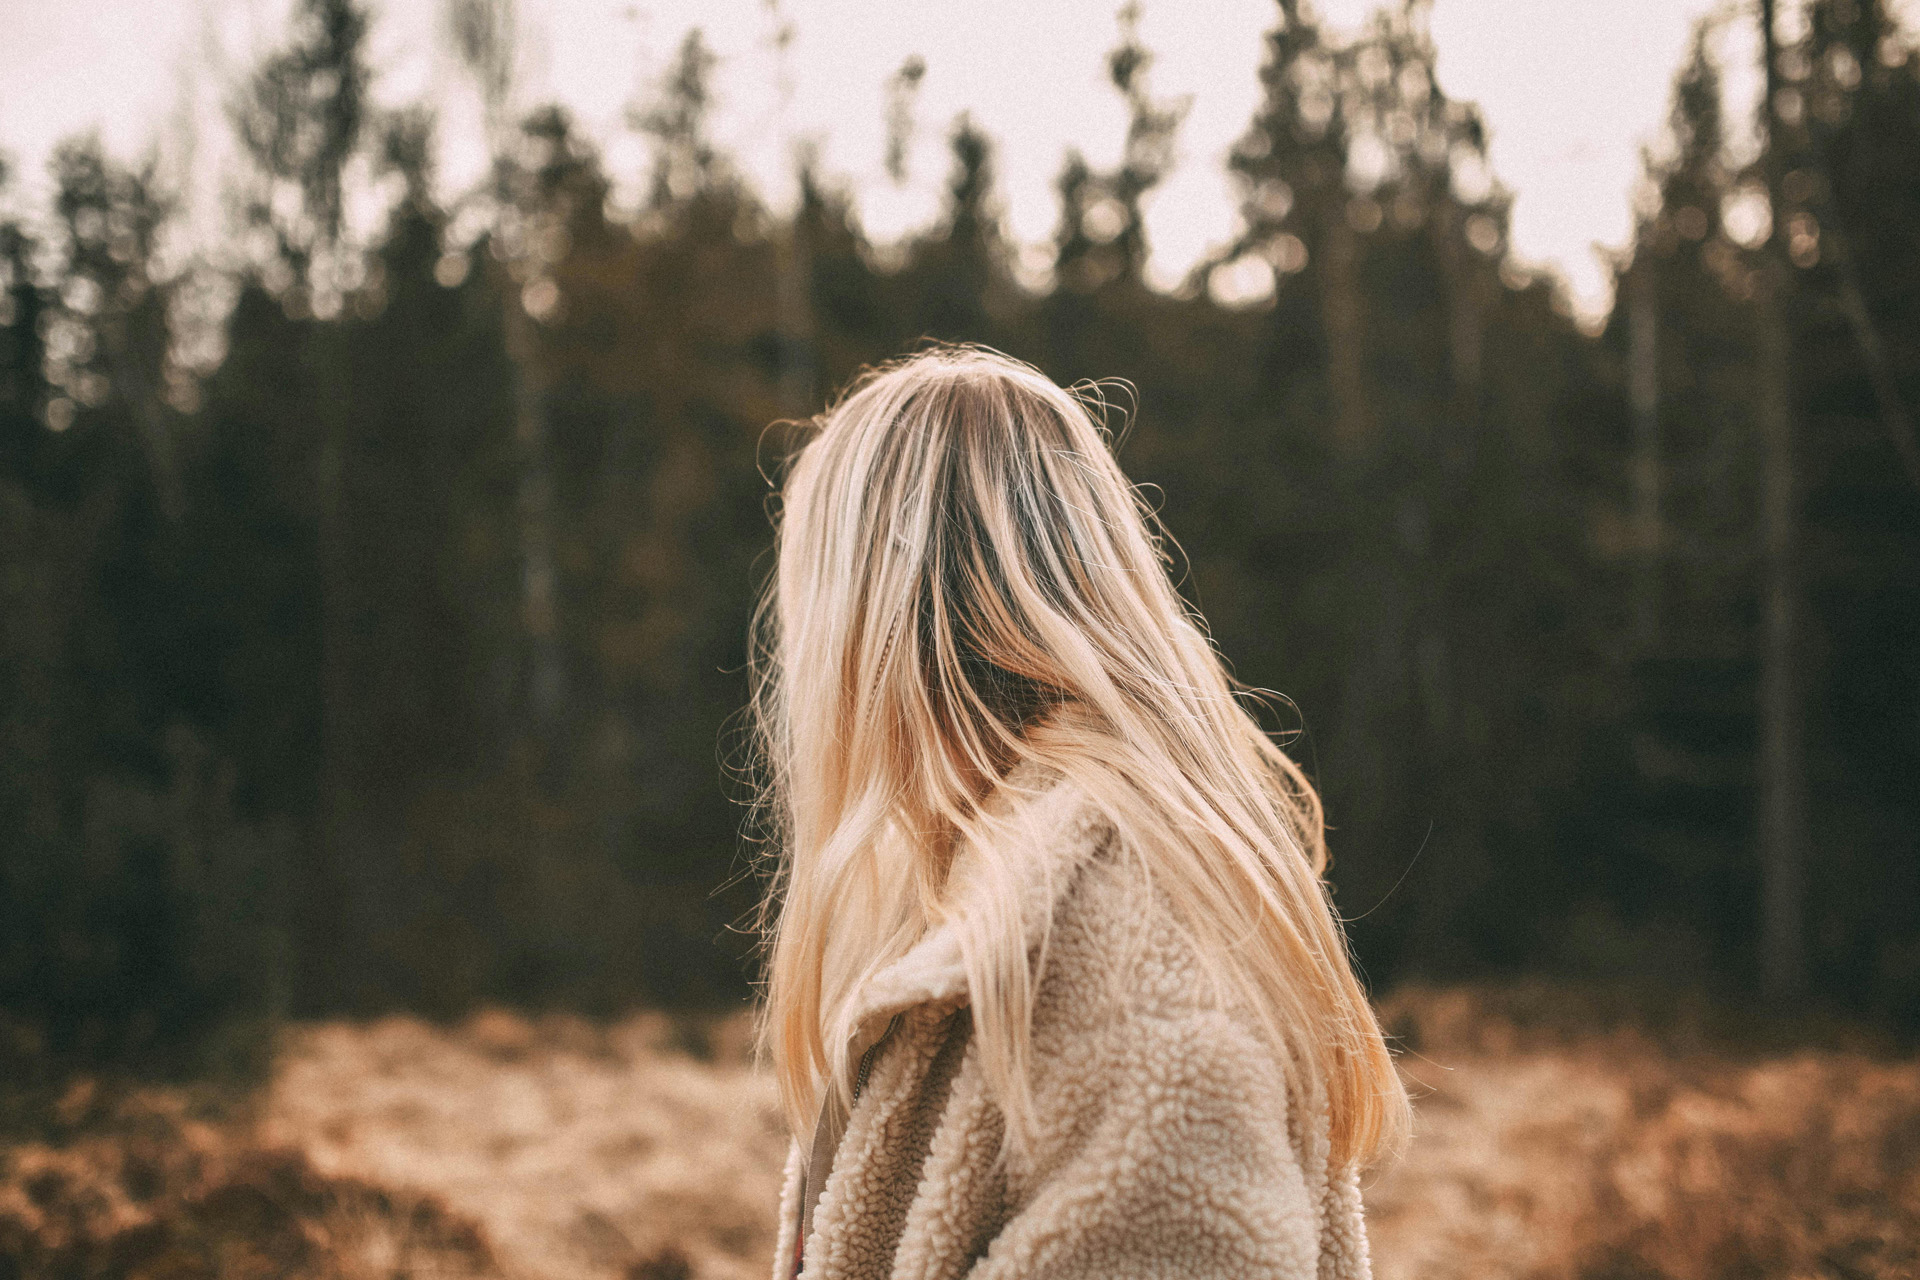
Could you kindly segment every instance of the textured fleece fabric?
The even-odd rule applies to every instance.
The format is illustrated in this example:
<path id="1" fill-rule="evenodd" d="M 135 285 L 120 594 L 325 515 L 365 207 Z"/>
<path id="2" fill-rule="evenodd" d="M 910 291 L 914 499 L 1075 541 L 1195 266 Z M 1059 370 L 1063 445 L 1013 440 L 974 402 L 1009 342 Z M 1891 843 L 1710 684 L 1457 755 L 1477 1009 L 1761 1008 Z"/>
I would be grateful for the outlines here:
<path id="1" fill-rule="evenodd" d="M 1051 920 L 1031 1031 L 1036 1136 L 1031 1150 L 996 1164 L 1004 1120 L 987 1089 L 972 1032 L 958 941 L 938 927 L 864 989 L 855 1057 L 891 1023 L 837 1145 L 805 1242 L 803 1280 L 1142 1280 L 1154 1277 L 1284 1280 L 1363 1280 L 1371 1274 L 1356 1173 L 1328 1171 L 1326 1111 L 1287 1097 L 1279 1065 L 1242 1019 L 1202 1001 L 1198 963 L 1162 904 L 1148 906 L 1122 862 L 1113 831 L 1071 782 L 1057 781 L 1025 804 L 1022 865 L 1033 870 L 1020 906 L 1031 943 Z M 808 1142 L 794 1141 L 787 1161 L 774 1280 L 793 1277 Z M 964 902 L 974 852 L 961 849 L 949 883 Z"/>

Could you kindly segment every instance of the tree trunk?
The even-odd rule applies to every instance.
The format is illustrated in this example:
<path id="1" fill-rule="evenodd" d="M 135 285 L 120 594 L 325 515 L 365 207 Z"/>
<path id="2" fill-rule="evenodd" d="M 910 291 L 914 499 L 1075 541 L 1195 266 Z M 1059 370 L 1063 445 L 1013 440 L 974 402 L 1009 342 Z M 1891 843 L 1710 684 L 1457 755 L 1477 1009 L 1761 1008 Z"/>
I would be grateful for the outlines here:
<path id="1" fill-rule="evenodd" d="M 811 298 L 812 263 L 808 240 L 806 196 L 803 191 L 801 202 L 778 243 L 777 319 L 780 336 L 779 386 L 782 412 L 792 418 L 803 418 L 814 410 L 816 393 L 812 348 L 813 334 Z"/>
<path id="2" fill-rule="evenodd" d="M 344 423 L 351 373 L 341 337 L 334 328 L 309 317 L 305 353 L 309 375 L 318 397 L 315 528 L 319 597 L 319 752 L 315 823 L 307 882 L 299 887 L 305 901 L 295 906 L 320 945 L 308 954 L 325 957 L 303 985 L 324 999 L 355 991 L 361 975 L 355 964 L 358 953 L 327 946 L 328 940 L 354 936 L 356 910 L 352 857 L 357 845 L 352 829 L 352 725 L 353 673 L 347 646 L 350 635 L 344 537 Z"/>
<path id="3" fill-rule="evenodd" d="M 521 293 L 509 271 L 503 283 L 505 337 L 512 383 L 515 441 L 518 455 L 517 510 L 521 573 L 521 620 L 527 651 L 525 702 L 535 727 L 543 734 L 555 727 L 565 693 L 564 669 L 560 653 L 551 525 L 551 478 L 547 463 L 545 410 L 539 376 L 537 343 L 532 319 L 527 315 Z"/>
<path id="4" fill-rule="evenodd" d="M 1777 106 L 1777 62 L 1774 31 L 1775 0 L 1761 0 L 1766 97 L 1762 112 L 1767 126 L 1766 173 L 1774 217 L 1760 272 L 1759 318 L 1758 429 L 1761 458 L 1760 535 L 1761 566 L 1760 725 L 1757 829 L 1762 878 L 1760 967 L 1763 990 L 1774 999 L 1792 999 L 1805 991 L 1804 901 L 1805 787 L 1799 644 L 1797 485 L 1787 302 L 1792 276 L 1786 258 L 1779 197 L 1784 141 Z"/>
<path id="5" fill-rule="evenodd" d="M 1659 628 L 1661 560 L 1661 446 L 1658 398 L 1658 294 L 1652 258 L 1642 253 L 1626 277 L 1629 332 L 1629 397 L 1632 414 L 1632 455 L 1630 467 L 1633 565 L 1631 626 L 1635 646 L 1644 653 L 1656 640 Z"/>
<path id="6" fill-rule="evenodd" d="M 1330 200 L 1321 238 L 1324 266 L 1321 275 L 1321 310 L 1327 349 L 1327 374 L 1334 420 L 1332 426 L 1338 451 L 1349 456 L 1364 454 L 1373 434 L 1366 402 L 1361 294 L 1358 276 L 1360 247 L 1357 234 L 1348 221 L 1343 201 Z"/>
<path id="7" fill-rule="evenodd" d="M 1438 199 L 1433 224 L 1437 252 L 1447 282 L 1447 318 L 1451 419 L 1437 454 L 1448 478 L 1463 481 L 1470 475 L 1481 440 L 1483 361 L 1486 304 L 1483 264 L 1464 238 L 1462 212 L 1452 200 Z"/>

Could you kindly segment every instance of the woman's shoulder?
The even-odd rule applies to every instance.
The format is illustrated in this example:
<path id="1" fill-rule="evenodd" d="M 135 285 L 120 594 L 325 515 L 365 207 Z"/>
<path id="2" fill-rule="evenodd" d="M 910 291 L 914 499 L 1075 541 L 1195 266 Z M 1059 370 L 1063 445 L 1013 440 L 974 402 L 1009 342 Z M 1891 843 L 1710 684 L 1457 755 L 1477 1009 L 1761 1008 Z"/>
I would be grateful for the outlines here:
<path id="1" fill-rule="evenodd" d="M 1181 1017 L 1217 1011 L 1209 971 L 1150 860 L 1097 782 L 1089 783 L 1041 762 L 1028 760 L 1009 773 L 988 811 L 997 818 L 993 838 L 1002 843 L 1000 865 L 1018 864 L 1029 946 L 1040 966 L 1037 1000 L 1067 1014 L 1071 1022 L 1131 1015 Z M 954 901 L 995 892 L 982 860 L 964 855 L 954 871 Z M 1038 1017 L 1056 1011 L 1037 1008 Z"/>
<path id="2" fill-rule="evenodd" d="M 1042 960 L 1040 1002 L 1073 1012 L 1075 1022 L 1144 1016 L 1162 1019 L 1200 1017 L 1220 1012 L 1203 958 L 1150 867 L 1116 821 L 1082 794 L 1075 825 L 1085 851 L 1056 898 Z"/>

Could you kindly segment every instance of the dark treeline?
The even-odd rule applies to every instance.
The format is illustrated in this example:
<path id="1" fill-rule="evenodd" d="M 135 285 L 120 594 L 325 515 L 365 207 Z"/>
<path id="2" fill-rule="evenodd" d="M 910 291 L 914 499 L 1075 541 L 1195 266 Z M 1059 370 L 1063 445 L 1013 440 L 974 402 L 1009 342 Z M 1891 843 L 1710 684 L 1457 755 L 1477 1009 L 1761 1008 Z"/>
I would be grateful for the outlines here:
<path id="1" fill-rule="evenodd" d="M 844 192 L 804 165 L 797 213 L 772 213 L 707 139 L 709 55 L 695 34 L 636 124 L 654 143 L 646 207 L 619 215 L 596 150 L 557 107 L 506 120 L 504 10 L 467 0 L 452 30 L 490 108 L 494 177 L 451 208 L 435 200 L 432 117 L 370 105 L 366 15 L 349 0 L 303 0 L 290 40 L 235 93 L 238 272 L 161 271 L 155 245 L 174 212 L 154 176 L 77 139 L 57 152 L 55 222 L 0 222 L 0 1005 L 16 1040 L 68 1058 L 195 1052 L 283 1016 L 402 1007 L 449 1014 L 484 999 L 583 1008 L 738 1000 L 748 988 L 750 879 L 736 804 L 747 619 L 766 561 L 773 421 L 806 416 L 860 367 L 930 338 L 986 341 L 1064 381 L 1105 378 L 1126 467 L 1161 498 L 1186 590 L 1243 682 L 1284 692 L 1298 713 L 1272 719 L 1327 793 L 1338 898 L 1373 981 L 1526 968 L 1743 991 L 1770 984 L 1911 1025 L 1920 1015 L 1920 542 L 1920 60 L 1869 0 L 1820 0 L 1779 40 L 1769 146 L 1736 165 L 1706 34 L 1675 82 L 1671 153 L 1655 162 L 1612 318 L 1596 336 L 1505 253 L 1509 194 L 1487 175 L 1485 120 L 1440 91 L 1419 5 L 1336 44 L 1287 0 L 1268 39 L 1264 103 L 1233 152 L 1245 234 L 1172 294 L 1146 287 L 1141 205 L 1170 166 L 1182 108 L 1151 93 L 1150 60 L 1125 17 L 1109 66 L 1132 120 L 1117 169 L 1065 158 L 1049 289 L 1018 284 L 997 214 L 992 139 L 956 121 L 943 217 L 897 253 L 871 247 Z M 374 244 L 348 242 L 343 175 L 367 163 L 394 198 Z M 182 332 L 216 314 L 225 355 L 196 366 Z M 894 84 L 895 157 L 905 156 L 917 66 Z"/>

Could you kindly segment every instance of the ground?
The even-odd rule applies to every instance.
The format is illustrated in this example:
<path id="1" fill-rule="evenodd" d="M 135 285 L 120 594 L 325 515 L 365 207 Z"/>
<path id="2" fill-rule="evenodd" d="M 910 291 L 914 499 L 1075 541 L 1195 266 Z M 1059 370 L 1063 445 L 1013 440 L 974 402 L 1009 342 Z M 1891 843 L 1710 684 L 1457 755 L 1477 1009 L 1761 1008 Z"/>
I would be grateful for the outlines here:
<path id="1" fill-rule="evenodd" d="M 751 1065 L 745 1021 L 635 1016 L 609 1024 L 494 1010 L 447 1027 L 408 1018 L 310 1024 L 288 1031 L 268 1083 L 242 1103 L 211 1104 L 196 1090 L 75 1080 L 60 1099 L 54 1133 L 0 1149 L 0 1277 L 505 1276 L 541 1280 L 759 1280 L 767 1274 L 784 1139 L 771 1080 Z M 1366 1199 L 1379 1280 L 1624 1280 L 1813 1277 L 1884 1280 L 1920 1275 L 1920 1060 L 1876 1044 L 1731 1048 L 1723 1039 L 1588 1009 L 1574 1017 L 1561 996 L 1448 988 L 1403 990 L 1382 1005 L 1417 1103 L 1417 1134 L 1405 1157 L 1371 1179 Z"/>

